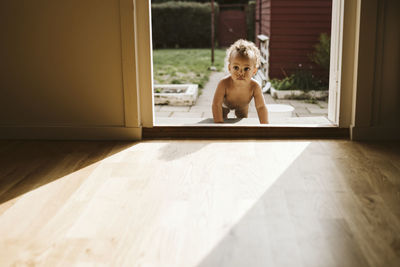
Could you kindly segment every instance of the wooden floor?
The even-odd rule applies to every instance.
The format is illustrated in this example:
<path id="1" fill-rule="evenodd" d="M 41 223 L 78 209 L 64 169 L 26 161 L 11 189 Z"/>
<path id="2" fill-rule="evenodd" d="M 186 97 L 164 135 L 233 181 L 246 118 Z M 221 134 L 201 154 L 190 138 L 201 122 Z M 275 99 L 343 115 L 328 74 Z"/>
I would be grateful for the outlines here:
<path id="1" fill-rule="evenodd" d="M 148 141 L 137 143 L 107 142 L 52 142 L 0 141 L 0 266 L 197 266 L 201 267 L 244 266 L 248 267 L 269 266 L 341 266 L 400 266 L 400 143 L 359 143 L 346 140 L 255 140 L 215 141 Z"/>

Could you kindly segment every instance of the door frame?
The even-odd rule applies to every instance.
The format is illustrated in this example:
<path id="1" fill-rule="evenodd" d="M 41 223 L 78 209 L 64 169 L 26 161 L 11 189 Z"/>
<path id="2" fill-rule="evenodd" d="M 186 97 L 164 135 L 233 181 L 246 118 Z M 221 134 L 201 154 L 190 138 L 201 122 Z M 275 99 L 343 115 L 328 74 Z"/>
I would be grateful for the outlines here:
<path id="1" fill-rule="evenodd" d="M 352 113 L 353 105 L 353 75 L 354 65 L 357 60 L 357 45 L 358 23 L 346 23 L 346 21 L 359 21 L 359 9 L 358 0 L 355 5 L 349 6 L 345 0 L 332 0 L 332 20 L 331 47 L 330 84 L 330 104 L 328 108 L 328 117 L 339 127 L 345 129 L 349 129 Z M 136 65 L 141 67 L 136 68 L 137 81 L 137 85 L 139 96 L 139 113 L 140 125 L 145 128 L 162 128 L 154 125 L 153 92 L 152 76 L 153 78 L 152 59 L 151 18 L 151 1 L 142 1 L 134 0 L 135 41 Z M 350 73 L 350 78 L 343 79 L 342 74 L 346 72 Z M 299 129 L 299 127 L 281 127 L 289 131 L 295 129 Z M 346 32 L 353 38 L 343 39 Z M 329 127 L 333 132 L 336 127 Z M 304 132 L 306 138 L 309 131 Z M 346 53 L 346 59 L 342 56 Z M 196 131 L 196 127 L 193 127 L 193 131 Z M 241 127 L 250 129 L 253 127 Z M 266 130 L 269 127 L 261 127 Z M 353 64 L 348 64 L 349 60 Z"/>
<path id="2" fill-rule="evenodd" d="M 343 28 L 344 6 L 344 0 L 333 0 L 332 3 L 331 35 L 330 56 L 329 84 L 328 112 L 328 119 L 334 123 L 335 125 L 339 125 L 340 97 L 341 87 L 342 58 L 343 36 Z"/>

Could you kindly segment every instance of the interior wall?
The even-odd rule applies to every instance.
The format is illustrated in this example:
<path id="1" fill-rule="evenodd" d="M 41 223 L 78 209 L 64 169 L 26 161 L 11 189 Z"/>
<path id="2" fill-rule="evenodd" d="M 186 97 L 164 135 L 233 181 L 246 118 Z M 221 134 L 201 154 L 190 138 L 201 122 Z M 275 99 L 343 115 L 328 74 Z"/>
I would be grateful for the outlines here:
<path id="1" fill-rule="evenodd" d="M 23 127 L 28 126 L 50 127 L 55 126 L 94 127 L 117 127 L 125 125 L 124 102 L 121 50 L 120 0 L 70 0 L 66 1 L 56 0 L 2 0 L 0 4 L 0 31 L 2 35 L 0 45 L 0 127 L 11 126 Z M 133 19 L 133 4 L 131 0 L 131 14 Z"/>
<path id="2" fill-rule="evenodd" d="M 151 103 L 151 43 L 149 26 L 140 22 L 149 21 L 149 2 L 126 0 L 71 0 L 67 1 L 53 0 L 2 0 L 0 4 L 0 29 L 2 40 L 0 44 L 0 138 L 10 137 L 23 138 L 70 138 L 85 139 L 108 138 L 121 139 L 141 138 L 140 124 L 152 126 L 152 120 Z M 400 76 L 400 54 L 399 25 L 400 2 L 396 0 L 357 0 L 357 14 L 351 15 L 357 25 L 349 31 L 344 21 L 343 74 L 347 73 L 349 77 L 342 79 L 342 92 L 353 92 L 353 97 L 341 94 L 341 119 L 351 117 L 352 139 L 392 139 L 400 136 Z M 123 59 L 125 54 L 131 53 L 131 47 L 136 50 L 137 58 Z M 136 8 L 135 29 L 137 33 L 132 32 L 134 3 Z M 131 80 L 128 87 L 124 87 L 130 75 L 137 75 L 137 81 Z M 352 58 L 354 64 L 346 65 L 346 58 Z M 353 36 L 350 46 L 346 36 Z M 106 129 L 102 135 L 95 135 L 100 130 Z M 136 101 L 139 92 L 141 105 Z M 346 56 L 346 49 L 353 51 Z M 134 126 L 139 130 L 132 132 Z M 127 102 L 127 94 L 131 95 Z M 143 62 L 148 64 L 143 68 Z"/>
<path id="3" fill-rule="evenodd" d="M 362 0 L 360 7 L 361 15 L 359 33 L 357 71 L 355 76 L 354 111 L 351 129 L 353 139 L 400 139 L 400 38 L 399 34 L 400 22 L 400 2 L 396 0 L 382 0 L 384 1 L 372 0 L 368 1 Z"/>
<path id="4" fill-rule="evenodd" d="M 400 21 L 399 17 L 400 11 L 400 2 L 395 0 L 380 2 L 378 23 L 377 50 L 377 57 L 375 78 L 373 112 L 373 124 L 385 127 L 400 126 Z"/>

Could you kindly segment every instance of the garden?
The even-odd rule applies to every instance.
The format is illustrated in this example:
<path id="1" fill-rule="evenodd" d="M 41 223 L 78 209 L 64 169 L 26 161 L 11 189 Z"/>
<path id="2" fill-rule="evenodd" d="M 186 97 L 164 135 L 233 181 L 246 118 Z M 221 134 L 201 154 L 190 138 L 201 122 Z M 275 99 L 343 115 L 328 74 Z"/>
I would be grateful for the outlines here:
<path id="1" fill-rule="evenodd" d="M 152 0 L 152 30 L 153 52 L 153 72 L 155 84 L 185 84 L 189 83 L 198 84 L 200 94 L 212 71 L 223 71 L 225 53 L 225 49 L 214 49 L 214 62 L 211 62 L 211 50 L 212 36 L 211 17 L 212 9 L 209 0 L 176 1 Z M 218 25 L 219 4 L 223 4 L 231 1 L 216 0 L 214 6 L 214 14 L 215 18 L 214 29 L 216 29 Z M 248 25 L 248 36 L 254 36 L 254 19 L 246 22 Z M 249 0 L 239 0 L 234 3 L 248 4 Z M 254 13 L 254 9 L 249 9 L 247 13 Z M 250 5 L 254 6 L 255 1 L 250 1 Z M 248 15 L 249 19 L 255 16 Z M 214 32 L 214 38 L 218 34 Z M 218 47 L 217 41 L 214 47 Z"/>
<path id="2" fill-rule="evenodd" d="M 190 83 L 198 84 L 200 93 L 205 84 L 208 80 L 211 72 L 210 67 L 211 63 L 210 59 L 211 55 L 210 49 L 200 48 L 194 49 L 179 48 L 175 49 L 155 49 L 153 52 L 153 66 L 154 84 L 186 84 Z M 216 71 L 222 71 L 224 66 L 225 51 L 221 49 L 215 49 L 215 65 Z"/>
<path id="3" fill-rule="evenodd" d="M 155 49 L 153 52 L 153 66 L 154 84 L 198 84 L 200 95 L 211 73 L 210 62 L 211 52 L 209 48 L 176 48 L 174 49 Z M 295 72 L 282 79 L 271 79 L 272 87 L 270 93 L 274 98 L 285 99 L 303 99 L 312 102 L 318 100 L 322 100 L 326 101 L 328 97 L 329 77 L 329 62 L 330 38 L 325 34 L 321 34 L 320 38 L 320 42 L 315 45 L 315 51 L 309 55 L 311 61 L 320 66 L 325 70 L 319 77 L 312 73 L 312 67 L 307 69 L 300 64 Z M 223 71 L 224 65 L 225 50 L 221 49 L 215 49 L 214 54 L 215 58 L 214 71 Z"/>
<path id="4" fill-rule="evenodd" d="M 212 29 L 210 20 L 212 12 L 210 1 L 174 1 L 152 0 L 152 27 L 154 102 L 159 106 L 155 108 L 157 116 L 165 116 L 171 118 L 177 116 L 182 118 L 184 112 L 193 112 L 192 117 L 210 117 L 209 108 L 211 104 L 215 84 L 211 84 L 211 88 L 204 88 L 212 75 L 222 75 L 224 71 L 225 48 L 218 48 L 218 38 L 214 38 L 216 48 L 213 51 L 213 64 L 211 60 L 211 37 Z M 284 77 L 270 79 L 271 88 L 264 95 L 268 103 L 290 105 L 296 109 L 292 116 L 299 117 L 311 115 L 320 116 L 327 113 L 327 105 L 329 81 L 329 63 L 330 41 L 329 35 L 321 34 L 319 38 L 319 42 L 315 43 L 313 52 L 307 52 L 308 61 L 304 63 L 297 63 L 297 69 L 286 72 L 283 68 Z M 199 97 L 195 100 L 186 98 L 185 103 L 177 101 L 168 100 L 164 102 L 160 100 L 166 92 L 169 97 L 185 91 L 184 87 L 190 88 L 196 85 L 195 93 Z M 247 14 L 247 39 L 255 38 L 255 14 Z M 218 29 L 218 15 L 224 2 L 216 0 L 214 8 L 215 19 L 214 29 Z M 253 8 L 246 8 L 246 12 L 255 12 L 254 1 L 242 0 L 246 5 L 250 4 Z M 208 104 L 204 104 L 204 100 L 200 105 L 195 101 L 205 98 Z M 296 102 L 304 102 L 296 107 Z M 203 111 L 201 104 L 205 107 Z M 216 37 L 219 32 L 215 32 Z"/>
<path id="5" fill-rule="evenodd" d="M 313 73 L 313 65 L 308 65 L 307 69 L 300 63 L 296 71 L 282 79 L 272 79 L 271 82 L 272 87 L 271 90 L 271 95 L 276 98 L 287 99 L 295 99 L 318 100 L 327 100 L 328 96 L 329 86 L 330 51 L 330 37 L 326 34 L 322 33 L 319 38 L 319 42 L 315 46 L 315 50 L 309 54 L 310 61 L 321 67 L 324 70 L 317 75 Z"/>

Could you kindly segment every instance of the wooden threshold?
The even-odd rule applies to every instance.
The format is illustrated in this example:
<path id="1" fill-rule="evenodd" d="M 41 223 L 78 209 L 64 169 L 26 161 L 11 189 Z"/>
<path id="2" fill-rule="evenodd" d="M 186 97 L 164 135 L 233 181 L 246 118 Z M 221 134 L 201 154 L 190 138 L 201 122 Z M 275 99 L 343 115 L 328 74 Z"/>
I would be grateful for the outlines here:
<path id="1" fill-rule="evenodd" d="M 258 126 L 155 126 L 151 128 L 142 128 L 142 139 L 182 139 L 186 138 L 191 139 L 202 139 L 206 138 L 227 139 L 269 138 L 313 138 L 348 139 L 350 135 L 349 132 L 349 128 L 329 127 L 297 127 L 293 126 L 283 127 L 270 127 L 266 126 L 262 127 Z"/>

